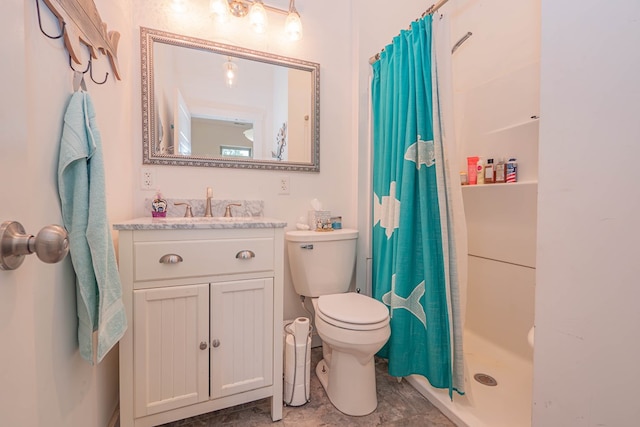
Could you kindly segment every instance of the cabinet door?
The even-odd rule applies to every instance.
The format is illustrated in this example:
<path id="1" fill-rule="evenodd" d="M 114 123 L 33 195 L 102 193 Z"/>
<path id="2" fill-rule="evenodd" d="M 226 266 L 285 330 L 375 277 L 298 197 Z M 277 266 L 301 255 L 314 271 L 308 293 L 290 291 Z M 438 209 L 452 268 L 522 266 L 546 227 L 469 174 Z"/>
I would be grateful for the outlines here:
<path id="1" fill-rule="evenodd" d="M 211 377 L 211 397 L 216 398 L 271 385 L 273 381 L 273 278 L 218 283 L 211 285 L 211 363 L 210 367 Z"/>
<path id="2" fill-rule="evenodd" d="M 209 324 L 209 284 L 181 286 L 134 291 L 134 400 L 136 417 L 152 414 L 208 400 Z"/>

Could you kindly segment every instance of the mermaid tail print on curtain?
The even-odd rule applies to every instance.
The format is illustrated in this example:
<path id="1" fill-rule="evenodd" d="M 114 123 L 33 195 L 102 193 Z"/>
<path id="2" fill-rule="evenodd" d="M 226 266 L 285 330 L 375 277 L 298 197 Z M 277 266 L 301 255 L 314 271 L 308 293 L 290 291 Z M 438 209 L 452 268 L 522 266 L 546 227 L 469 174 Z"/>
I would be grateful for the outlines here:
<path id="1" fill-rule="evenodd" d="M 425 376 L 433 386 L 462 392 L 462 384 L 454 384 L 453 375 L 452 345 L 448 248 L 449 238 L 443 235 L 438 178 L 437 168 L 441 168 L 438 148 L 434 144 L 433 100 L 431 46 L 431 15 L 411 24 L 411 29 L 403 31 L 382 52 L 379 60 L 373 64 L 372 99 L 373 139 L 373 280 L 373 296 L 389 307 L 391 319 L 391 337 L 378 355 L 388 359 L 389 374 L 400 377 L 416 373 Z"/>

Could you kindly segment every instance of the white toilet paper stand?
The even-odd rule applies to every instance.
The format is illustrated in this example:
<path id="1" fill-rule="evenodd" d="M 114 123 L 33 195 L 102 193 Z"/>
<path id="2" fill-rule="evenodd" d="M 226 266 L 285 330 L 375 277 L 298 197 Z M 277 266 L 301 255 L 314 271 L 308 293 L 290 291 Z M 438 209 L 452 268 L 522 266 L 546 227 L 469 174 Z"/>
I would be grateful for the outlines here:
<path id="1" fill-rule="evenodd" d="M 284 392 L 283 401 L 286 406 L 302 406 L 310 401 L 310 353 L 312 330 L 309 319 L 304 317 L 300 317 L 289 323 L 284 326 L 285 337 L 284 380 Z"/>

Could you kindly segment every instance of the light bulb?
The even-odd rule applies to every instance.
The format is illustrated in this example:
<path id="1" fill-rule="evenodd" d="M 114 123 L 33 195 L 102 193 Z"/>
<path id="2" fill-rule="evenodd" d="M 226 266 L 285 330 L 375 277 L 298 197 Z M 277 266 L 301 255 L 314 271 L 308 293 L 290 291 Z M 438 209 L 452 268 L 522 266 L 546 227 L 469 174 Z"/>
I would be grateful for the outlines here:
<path id="1" fill-rule="evenodd" d="M 230 88 L 235 86 L 237 82 L 237 65 L 231 61 L 230 57 L 227 62 L 223 64 L 225 82 L 226 86 L 230 87 Z"/>
<path id="2" fill-rule="evenodd" d="M 303 35 L 302 22 L 301 24 L 300 16 L 294 7 L 289 13 L 286 19 L 285 24 L 285 32 L 291 41 L 295 41 L 300 40 Z"/>
<path id="3" fill-rule="evenodd" d="M 173 0 L 171 6 L 173 11 L 179 13 L 183 13 L 186 9 L 186 7 L 185 0 Z"/>
<path id="4" fill-rule="evenodd" d="M 256 0 L 251 7 L 249 11 L 249 19 L 251 26 L 256 33 L 264 33 L 266 30 L 268 24 L 268 20 L 267 16 L 266 11 L 261 0 Z"/>
<path id="5" fill-rule="evenodd" d="M 228 21 L 230 16 L 229 10 L 229 6 L 227 0 L 210 0 L 209 7 L 210 13 L 213 14 L 218 22 L 223 23 Z"/>

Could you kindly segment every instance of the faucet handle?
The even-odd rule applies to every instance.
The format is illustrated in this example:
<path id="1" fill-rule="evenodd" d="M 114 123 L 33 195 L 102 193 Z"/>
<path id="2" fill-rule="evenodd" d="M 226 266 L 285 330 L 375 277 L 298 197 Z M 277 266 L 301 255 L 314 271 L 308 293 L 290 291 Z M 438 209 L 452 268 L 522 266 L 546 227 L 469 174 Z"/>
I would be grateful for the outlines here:
<path id="1" fill-rule="evenodd" d="M 180 205 L 186 205 L 186 208 L 185 212 L 184 217 L 193 217 L 192 208 L 190 204 L 188 203 L 182 202 L 178 202 L 173 204 L 177 206 Z"/>
<path id="2" fill-rule="evenodd" d="M 242 206 L 242 204 L 236 203 L 231 203 L 227 205 L 225 209 L 224 217 L 232 217 L 231 208 L 231 206 Z"/>

